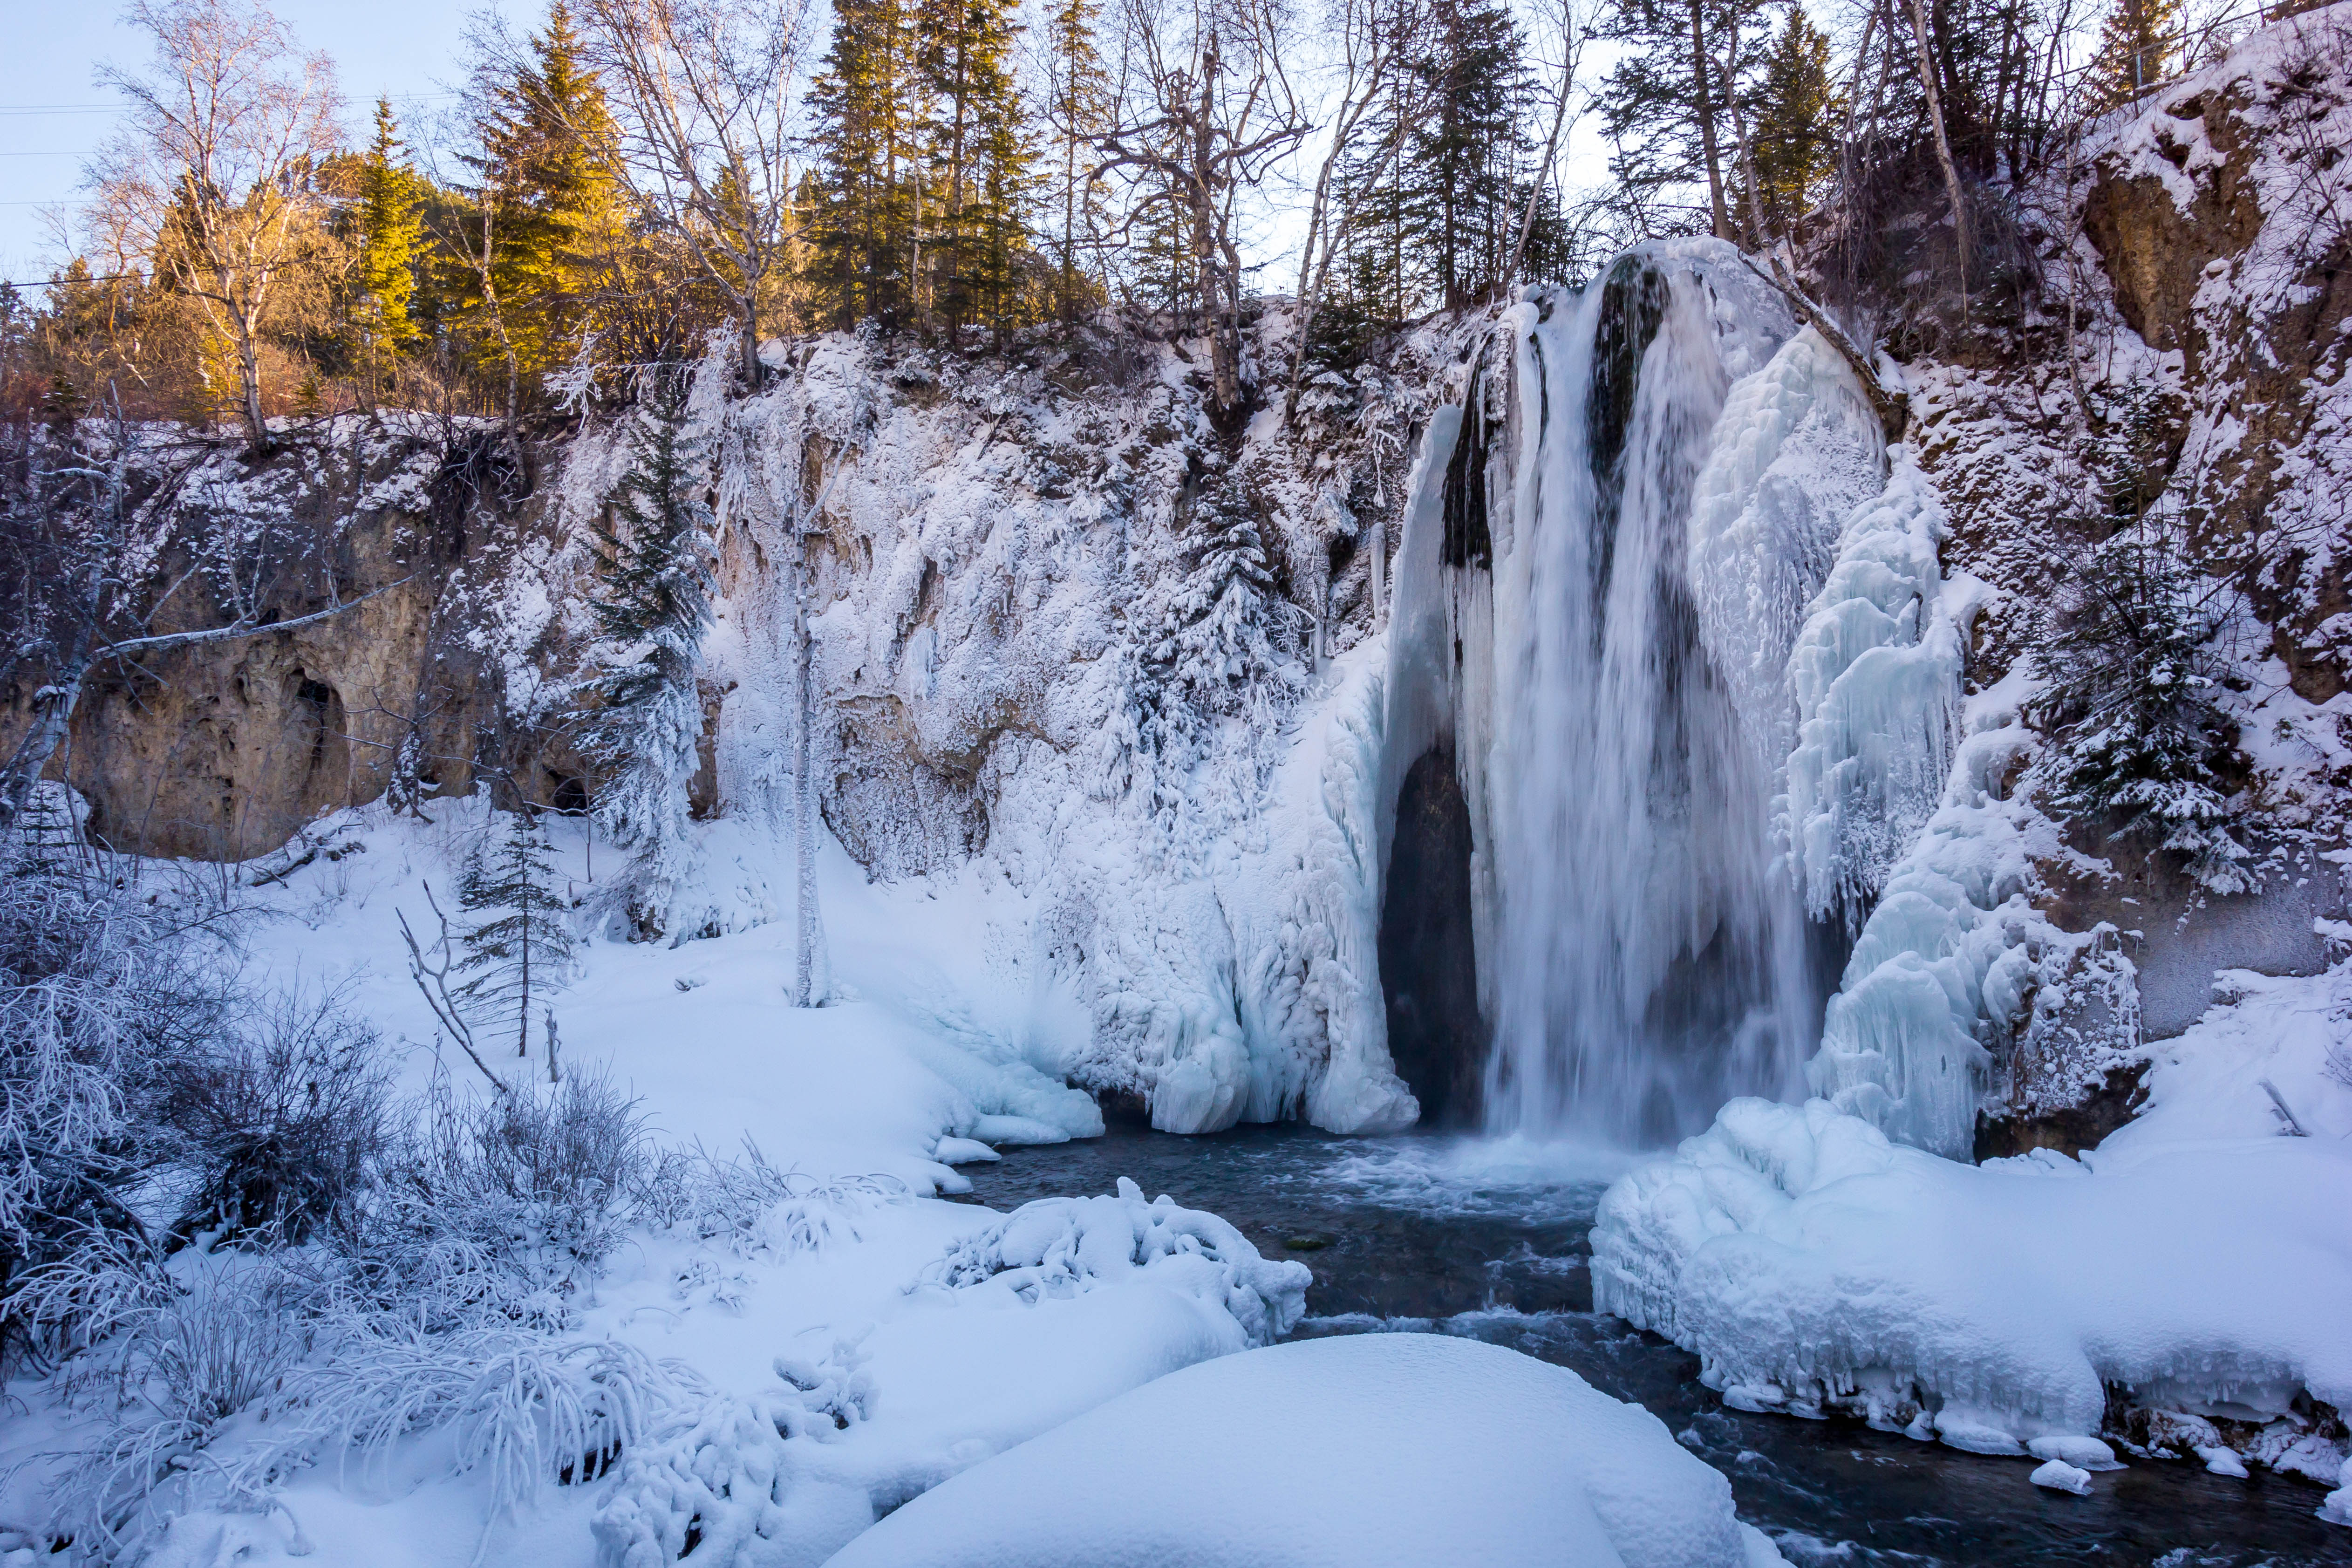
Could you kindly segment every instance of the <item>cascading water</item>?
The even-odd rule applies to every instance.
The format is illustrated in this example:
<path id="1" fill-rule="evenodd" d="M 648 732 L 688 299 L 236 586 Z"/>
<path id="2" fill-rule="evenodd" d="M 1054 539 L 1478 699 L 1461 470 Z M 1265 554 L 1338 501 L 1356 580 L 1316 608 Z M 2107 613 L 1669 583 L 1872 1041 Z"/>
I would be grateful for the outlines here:
<path id="1" fill-rule="evenodd" d="M 1651 1144 L 1697 1130 L 1728 1097 L 1793 1094 L 1820 1033 L 1822 942 L 1776 843 L 1777 808 L 1791 723 L 1783 668 L 1806 602 L 1822 581 L 1845 511 L 1878 488 L 1880 452 L 1867 417 L 1836 419 L 1823 447 L 1837 458 L 1769 496 L 1753 458 L 1770 463 L 1791 426 L 1789 402 L 1726 397 L 1796 333 L 1786 306 L 1727 246 L 1702 240 L 1636 248 L 1581 295 L 1548 295 L 1523 305 L 1493 343 L 1513 342 L 1507 382 L 1472 390 L 1459 434 L 1433 430 L 1452 444 L 1444 478 L 1409 528 L 1400 566 L 1391 743 L 1454 745 L 1472 816 L 1479 994 L 1493 1039 L 1485 1066 L 1483 1119 L 1490 1132 L 1580 1132 Z M 1414 694 L 1438 668 L 1443 695 Z M 1484 378 L 1503 374 L 1490 345 Z"/>

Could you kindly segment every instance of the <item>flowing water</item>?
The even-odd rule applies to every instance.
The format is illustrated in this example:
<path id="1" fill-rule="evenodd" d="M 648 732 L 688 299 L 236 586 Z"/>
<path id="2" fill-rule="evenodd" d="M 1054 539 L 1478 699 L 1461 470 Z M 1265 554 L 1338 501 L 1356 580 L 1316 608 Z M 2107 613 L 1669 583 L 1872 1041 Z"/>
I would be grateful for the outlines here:
<path id="1" fill-rule="evenodd" d="M 1117 1129 L 1102 1139 L 1008 1152 L 1001 1164 L 967 1166 L 975 1200 L 1003 1210 L 1041 1196 L 1109 1193 L 1119 1175 L 1230 1220 L 1268 1257 L 1301 1259 L 1315 1274 L 1298 1337 L 1400 1329 L 1431 1330 L 1484 1339 L 1572 1369 L 1598 1388 L 1651 1409 L 1695 1453 L 1730 1478 L 1742 1516 L 1773 1535 L 1792 1564 L 2099 1565 L 2103 1568 L 2342 1568 L 2352 1563 L 2352 1532 L 2315 1519 L 2322 1488 L 2259 1471 L 2248 1481 L 2211 1476 L 2192 1463 L 2131 1460 L 2084 1499 L 2032 1487 L 2029 1461 L 1979 1458 L 1842 1421 L 1813 1422 L 1728 1410 L 1697 1382 L 1697 1359 L 1591 1310 L 1587 1236 L 1610 1166 L 1508 1141 L 1480 1142 L 1419 1134 L 1376 1142 L 1338 1139 L 1292 1128 L 1254 1128 L 1197 1140 Z"/>
<path id="2" fill-rule="evenodd" d="M 1757 369 L 1791 326 L 1779 302 L 1731 286 L 1738 268 L 1709 251 L 1631 252 L 1581 296 L 1558 296 L 1515 349 L 1520 415 L 1508 513 L 1493 532 L 1493 735 L 1486 754 L 1496 899 L 1494 1040 L 1484 1098 L 1488 1131 L 1545 1133 L 1569 1129 L 1654 1144 L 1697 1129 L 1734 1094 L 1788 1095 L 1817 1038 L 1820 1002 L 1808 966 L 1808 928 L 1789 877 L 1774 864 L 1770 821 L 1786 696 L 1777 682 L 1756 710 L 1710 659 L 1701 608 L 1711 598 L 1689 550 L 1695 483 L 1717 432 L 1734 373 Z M 1818 574 L 1820 561 L 1788 563 Z"/>

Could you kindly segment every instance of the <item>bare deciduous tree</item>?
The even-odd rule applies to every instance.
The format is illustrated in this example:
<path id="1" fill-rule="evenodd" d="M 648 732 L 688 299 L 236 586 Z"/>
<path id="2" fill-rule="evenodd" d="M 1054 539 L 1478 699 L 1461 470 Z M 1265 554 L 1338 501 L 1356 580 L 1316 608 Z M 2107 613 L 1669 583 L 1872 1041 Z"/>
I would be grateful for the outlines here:
<path id="1" fill-rule="evenodd" d="M 1126 0 L 1120 17 L 1130 56 L 1141 63 L 1137 90 L 1108 132 L 1098 138 L 1102 172 L 1123 171 L 1142 189 L 1139 212 L 1167 203 L 1179 209 L 1212 345 L 1213 398 L 1219 412 L 1230 414 L 1242 404 L 1241 322 L 1244 279 L 1235 197 L 1262 183 L 1272 165 L 1297 147 L 1313 129 L 1282 66 L 1289 19 L 1280 0 L 1196 0 L 1181 7 L 1169 0 Z"/>
<path id="2" fill-rule="evenodd" d="M 793 239 L 792 147 L 807 26 L 808 0 L 584 0 L 583 11 L 607 84 L 619 95 L 624 158 L 643 196 L 684 241 L 695 262 L 726 297 L 740 324 L 740 370 L 747 388 L 760 384 L 759 346 L 763 308 L 780 283 Z"/>
<path id="3" fill-rule="evenodd" d="M 1391 133 L 1379 149 L 1366 183 L 1376 184 L 1398 154 L 1413 111 L 1412 75 L 1401 68 L 1407 49 L 1422 32 L 1423 0 L 1384 5 L 1378 0 L 1333 0 L 1329 21 L 1335 37 L 1339 85 L 1330 113 L 1330 137 L 1317 174 L 1302 247 L 1297 298 L 1301 320 L 1287 397 L 1287 411 L 1294 416 L 1313 325 L 1335 257 L 1342 250 L 1353 209 L 1343 208 L 1336 224 L 1331 219 L 1332 184 L 1384 95 L 1398 100 Z"/>
<path id="4" fill-rule="evenodd" d="M 235 359 L 240 418 L 254 447 L 267 447 L 260 350 L 263 323 L 289 272 L 317 257 L 322 247 L 321 205 L 310 182 L 319 162 L 337 148 L 339 99 L 327 57 L 299 54 L 292 32 L 261 4 L 207 0 L 138 0 L 129 17 L 155 40 L 156 60 L 144 75 L 103 67 L 100 78 L 129 100 L 126 124 L 89 166 L 102 222 L 125 236 L 151 269 L 193 300 Z"/>

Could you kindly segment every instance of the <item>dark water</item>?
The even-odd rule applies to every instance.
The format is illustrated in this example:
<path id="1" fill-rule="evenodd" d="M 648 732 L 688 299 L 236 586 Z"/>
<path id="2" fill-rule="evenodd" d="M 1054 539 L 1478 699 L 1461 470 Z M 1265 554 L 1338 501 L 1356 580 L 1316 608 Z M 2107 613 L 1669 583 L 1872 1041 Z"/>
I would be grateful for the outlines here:
<path id="1" fill-rule="evenodd" d="M 1474 1336 L 1571 1368 L 1601 1390 L 1643 1405 L 1732 1482 L 1742 1517 L 1772 1535 L 1794 1564 L 2097 1564 L 2104 1568 L 2291 1568 L 2352 1564 L 2352 1531 L 2315 1519 L 2323 1488 L 2260 1471 L 2244 1482 L 2210 1475 L 2194 1463 L 2129 1460 L 2129 1469 L 2096 1476 L 2095 1495 L 2083 1499 L 2031 1486 L 2031 1462 L 1973 1457 L 1845 1421 L 1813 1422 L 1728 1410 L 1697 1382 L 1698 1361 L 1663 1340 L 1592 1313 L 1587 1236 L 1604 1182 L 1601 1171 L 1497 1169 L 1488 1156 L 1468 1175 L 1460 1143 L 1435 1136 L 1349 1141 L 1288 1129 L 1247 1129 L 1204 1140 L 1119 1130 L 1100 1140 L 1008 1152 L 1001 1164 L 965 1166 L 977 1201 L 1005 1209 L 1037 1197 L 1111 1192 L 1118 1175 L 1233 1222 L 1268 1257 L 1304 1260 L 1316 1276 L 1297 1337 L 1407 1326 Z"/>

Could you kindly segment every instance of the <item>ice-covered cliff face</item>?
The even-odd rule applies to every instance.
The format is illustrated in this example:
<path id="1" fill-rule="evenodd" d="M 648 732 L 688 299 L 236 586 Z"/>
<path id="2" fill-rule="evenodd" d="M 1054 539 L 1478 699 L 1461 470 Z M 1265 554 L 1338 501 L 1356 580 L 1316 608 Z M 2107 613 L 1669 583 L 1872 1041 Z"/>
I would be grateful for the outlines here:
<path id="1" fill-rule="evenodd" d="M 994 883 L 1014 894 L 979 941 L 994 993 L 1034 999 L 994 1013 L 942 992 L 940 1014 L 976 1044 L 1145 1105 L 1155 1126 L 1191 1132 L 1295 1115 L 1343 1132 L 1395 1129 L 1414 1120 L 1415 1100 L 1389 1068 L 1374 951 L 1377 788 L 1385 667 L 1371 632 L 1373 590 L 1407 478 L 1402 465 L 1452 347 L 1434 331 L 1377 363 L 1309 378 L 1295 422 L 1270 409 L 1238 431 L 1213 426 L 1183 344 L 1110 337 L 981 360 L 848 335 L 770 348 L 774 383 L 746 401 L 697 394 L 698 432 L 714 455 L 722 523 L 721 603 L 704 671 L 719 833 L 705 854 L 707 905 L 681 921 L 722 928 L 786 913 L 794 889 L 761 846 L 790 832 L 795 689 L 790 643 L 790 517 L 824 493 L 808 537 L 816 775 L 825 825 L 874 877 Z M 578 521 L 592 516 L 623 459 L 593 437 L 577 444 L 566 486 Z M 1287 364 L 1276 311 L 1255 343 L 1270 381 Z"/>

